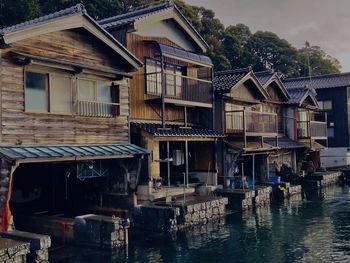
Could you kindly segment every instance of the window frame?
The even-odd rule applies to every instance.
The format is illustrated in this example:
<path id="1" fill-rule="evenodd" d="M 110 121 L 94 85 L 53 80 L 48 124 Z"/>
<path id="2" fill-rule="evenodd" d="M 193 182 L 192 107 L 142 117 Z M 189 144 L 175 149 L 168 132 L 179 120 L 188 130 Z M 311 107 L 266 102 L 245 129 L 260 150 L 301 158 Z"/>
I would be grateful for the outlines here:
<path id="1" fill-rule="evenodd" d="M 120 91 L 119 84 L 115 85 L 113 80 L 106 78 L 95 78 L 86 76 L 82 76 L 70 74 L 66 72 L 62 72 L 48 69 L 35 68 L 27 68 L 25 67 L 23 71 L 23 81 L 24 79 L 23 88 L 24 92 L 23 103 L 23 110 L 25 113 L 36 114 L 63 115 L 61 116 L 80 116 L 77 110 L 75 105 L 79 100 L 79 85 L 78 80 L 80 79 L 94 82 L 94 98 L 93 102 L 97 102 L 109 104 L 110 103 L 118 107 L 116 111 L 115 111 L 114 115 L 108 118 L 115 118 L 120 116 Z M 26 106 L 27 89 L 26 85 L 27 81 L 27 73 L 34 73 L 41 74 L 46 76 L 46 84 L 45 91 L 47 106 L 47 110 L 42 110 L 28 109 Z M 52 92 L 52 76 L 65 77 L 69 78 L 70 82 L 70 91 L 71 109 L 70 113 L 66 112 L 52 111 L 52 101 L 55 99 L 51 96 Z M 110 82 L 112 87 L 117 90 L 111 94 L 113 102 L 109 102 L 98 100 L 98 93 L 97 95 L 98 84 L 99 80 L 101 82 Z"/>

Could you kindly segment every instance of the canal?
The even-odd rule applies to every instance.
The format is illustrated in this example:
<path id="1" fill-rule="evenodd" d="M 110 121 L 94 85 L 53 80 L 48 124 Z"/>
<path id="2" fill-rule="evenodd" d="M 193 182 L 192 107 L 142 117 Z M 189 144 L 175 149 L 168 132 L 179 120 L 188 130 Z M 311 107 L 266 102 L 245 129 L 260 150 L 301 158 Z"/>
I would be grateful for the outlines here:
<path id="1" fill-rule="evenodd" d="M 224 221 L 211 224 L 171 236 L 146 233 L 133 233 L 130 238 L 130 245 L 127 251 L 118 254 L 112 255 L 94 250 L 66 247 L 52 251 L 50 256 L 53 262 L 149 262 L 282 262 L 350 262 L 350 191 L 348 187 L 329 187 L 318 193 L 304 196 L 298 196 L 290 200 L 264 208 L 260 208 L 253 212 L 240 213 L 232 212 L 228 214 Z"/>

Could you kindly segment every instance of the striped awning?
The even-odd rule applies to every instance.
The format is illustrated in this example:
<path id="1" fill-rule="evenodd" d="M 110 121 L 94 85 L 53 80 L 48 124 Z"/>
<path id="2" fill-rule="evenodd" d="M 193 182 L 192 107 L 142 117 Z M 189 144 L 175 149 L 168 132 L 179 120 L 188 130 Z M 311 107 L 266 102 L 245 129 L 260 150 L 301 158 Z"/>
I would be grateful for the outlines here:
<path id="1" fill-rule="evenodd" d="M 14 145 L 0 146 L 0 156 L 10 160 L 20 160 L 24 162 L 29 161 L 33 162 L 61 160 L 62 161 L 77 160 L 100 159 L 108 159 L 132 157 L 136 155 L 144 155 L 148 154 L 148 150 L 132 144 L 104 144 L 102 145 L 29 145 Z"/>

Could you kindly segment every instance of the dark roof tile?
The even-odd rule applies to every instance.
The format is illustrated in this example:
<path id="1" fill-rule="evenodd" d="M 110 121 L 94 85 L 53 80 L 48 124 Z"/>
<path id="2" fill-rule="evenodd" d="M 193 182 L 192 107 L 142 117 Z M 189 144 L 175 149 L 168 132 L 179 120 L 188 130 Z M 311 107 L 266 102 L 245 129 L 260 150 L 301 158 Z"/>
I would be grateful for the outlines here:
<path id="1" fill-rule="evenodd" d="M 208 138 L 212 138 L 225 137 L 225 135 L 218 132 L 214 130 L 208 129 L 201 127 L 194 127 L 196 126 L 188 127 L 183 127 L 179 125 L 169 124 L 166 125 L 166 129 L 162 129 L 162 125 L 158 123 L 150 123 L 132 122 L 132 127 L 138 128 L 156 137 L 193 137 Z"/>
<path id="2" fill-rule="evenodd" d="M 13 32 L 30 27 L 31 27 L 38 24 L 45 23 L 48 21 L 53 20 L 57 18 L 60 18 L 69 16 L 74 15 L 78 13 L 86 13 L 86 10 L 83 4 L 78 4 L 76 5 L 56 12 L 37 18 L 18 24 L 0 29 L 0 34 L 9 33 L 9 32 Z"/>
<path id="3" fill-rule="evenodd" d="M 336 74 L 331 74 L 312 77 L 296 78 L 285 79 L 283 82 L 285 86 L 289 89 L 308 87 L 315 89 L 333 88 L 344 87 L 349 87 L 350 85 L 350 72 L 346 73 Z"/>
<path id="4" fill-rule="evenodd" d="M 230 91 L 233 86 L 234 86 L 247 75 L 251 72 L 251 68 L 247 68 L 243 69 L 231 70 L 215 72 L 214 77 L 214 87 L 215 91 L 223 92 L 227 92 Z"/>

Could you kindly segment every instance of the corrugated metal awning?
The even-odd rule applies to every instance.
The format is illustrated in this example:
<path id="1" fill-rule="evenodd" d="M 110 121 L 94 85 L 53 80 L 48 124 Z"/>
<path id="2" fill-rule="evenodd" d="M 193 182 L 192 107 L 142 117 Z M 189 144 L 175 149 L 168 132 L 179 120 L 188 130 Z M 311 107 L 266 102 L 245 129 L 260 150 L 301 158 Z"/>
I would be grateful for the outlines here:
<path id="1" fill-rule="evenodd" d="M 83 160 L 96 159 L 104 159 L 125 158 L 132 157 L 136 155 L 143 155 L 148 154 L 148 150 L 132 144 L 104 144 L 102 145 L 32 145 L 28 146 L 24 145 L 14 145 L 0 146 L 0 156 L 10 160 L 19 160 L 22 162 L 33 162 L 56 161 Z"/>
<path id="2" fill-rule="evenodd" d="M 214 65 L 213 64 L 211 60 L 208 56 L 198 54 L 188 51 L 170 46 L 163 44 L 153 40 L 145 40 L 145 42 L 153 43 L 157 45 L 159 49 L 159 50 L 163 56 L 188 62 L 207 67 L 211 67 Z"/>

